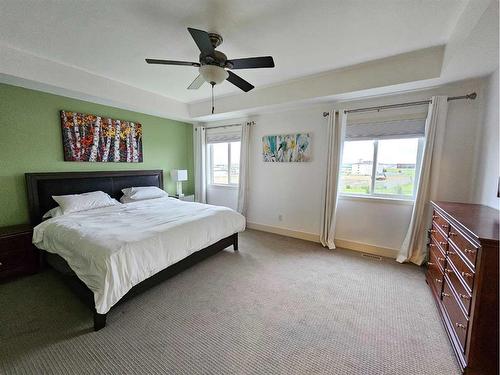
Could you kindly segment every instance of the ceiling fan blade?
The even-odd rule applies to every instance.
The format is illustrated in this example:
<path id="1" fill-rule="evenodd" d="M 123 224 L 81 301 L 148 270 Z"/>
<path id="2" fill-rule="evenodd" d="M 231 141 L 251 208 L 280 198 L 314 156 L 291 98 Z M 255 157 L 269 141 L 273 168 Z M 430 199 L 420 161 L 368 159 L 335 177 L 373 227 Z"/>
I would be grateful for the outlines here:
<path id="1" fill-rule="evenodd" d="M 151 59 L 148 58 L 144 60 L 149 64 L 153 64 L 172 65 L 188 66 L 199 67 L 200 63 L 195 62 L 177 61 L 171 60 Z"/>
<path id="2" fill-rule="evenodd" d="M 245 80 L 230 71 L 228 71 L 229 76 L 228 76 L 227 80 L 242 90 L 246 92 L 251 91 L 254 87 L 254 86 Z"/>
<path id="3" fill-rule="evenodd" d="M 202 86 L 205 81 L 202 75 L 200 73 L 195 79 L 188 87 L 188 89 L 198 89 Z"/>
<path id="4" fill-rule="evenodd" d="M 272 56 L 265 56 L 261 57 L 256 57 L 236 59 L 227 61 L 227 67 L 231 69 L 239 69 L 262 68 L 271 68 L 275 67 L 275 65 Z"/>
<path id="5" fill-rule="evenodd" d="M 189 33 L 190 33 L 201 52 L 205 55 L 213 55 L 214 51 L 214 48 L 211 42 L 209 35 L 206 31 L 201 30 L 192 28 L 188 28 Z"/>

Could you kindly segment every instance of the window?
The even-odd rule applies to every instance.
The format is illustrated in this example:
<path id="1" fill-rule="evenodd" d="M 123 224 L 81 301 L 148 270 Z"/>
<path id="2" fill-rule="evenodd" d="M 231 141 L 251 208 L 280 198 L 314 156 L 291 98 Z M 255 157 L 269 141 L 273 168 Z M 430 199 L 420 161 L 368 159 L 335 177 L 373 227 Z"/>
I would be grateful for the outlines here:
<path id="1" fill-rule="evenodd" d="M 361 140 L 345 141 L 340 176 L 340 192 L 344 194 L 359 195 L 366 195 L 383 197 L 411 199 L 415 196 L 416 182 L 418 177 L 420 157 L 423 146 L 423 138 L 385 139 Z"/>
<path id="2" fill-rule="evenodd" d="M 209 160 L 209 183 L 215 185 L 237 185 L 239 182 L 240 142 L 230 142 L 214 143 L 208 144 L 209 154 L 208 152 Z"/>

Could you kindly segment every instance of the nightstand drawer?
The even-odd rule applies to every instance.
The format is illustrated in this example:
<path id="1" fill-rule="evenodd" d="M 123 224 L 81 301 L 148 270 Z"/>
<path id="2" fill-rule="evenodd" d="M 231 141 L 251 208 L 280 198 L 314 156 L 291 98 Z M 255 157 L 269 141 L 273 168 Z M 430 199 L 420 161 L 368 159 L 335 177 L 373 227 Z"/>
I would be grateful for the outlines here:
<path id="1" fill-rule="evenodd" d="M 27 225 L 16 225 L 18 226 L 4 227 L 0 228 L 0 280 L 23 275 L 35 273 L 38 269 L 39 263 L 39 257 L 37 249 L 32 245 L 32 227 Z"/>
<path id="2" fill-rule="evenodd" d="M 24 234 L 0 238 L 0 254 L 7 252 L 17 252 L 15 251 L 24 252 L 25 248 L 31 247 L 32 241 L 32 233 L 26 233 Z"/>
<path id="3" fill-rule="evenodd" d="M 24 252 L 12 251 L 6 252 L 2 251 L 0 254 L 0 273 L 4 271 L 13 269 L 22 266 L 25 261 L 26 261 L 26 257 Z"/>

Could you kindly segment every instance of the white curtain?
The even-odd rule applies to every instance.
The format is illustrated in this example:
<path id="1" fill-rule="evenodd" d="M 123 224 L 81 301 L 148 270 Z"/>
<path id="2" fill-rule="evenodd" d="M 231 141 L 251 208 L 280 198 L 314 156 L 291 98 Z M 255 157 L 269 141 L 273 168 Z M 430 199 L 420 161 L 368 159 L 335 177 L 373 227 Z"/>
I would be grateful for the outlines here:
<path id="1" fill-rule="evenodd" d="M 206 203 L 206 131 L 205 127 L 200 126 L 194 128 L 194 150 L 195 184 L 195 202 Z"/>
<path id="2" fill-rule="evenodd" d="M 249 175 L 248 177 L 249 169 L 249 157 L 250 135 L 252 123 L 248 122 L 242 125 L 241 130 L 240 163 L 239 180 L 238 194 L 238 198 L 237 211 L 246 217 L 248 202 L 248 197 Z"/>
<path id="3" fill-rule="evenodd" d="M 321 226 L 320 240 L 322 244 L 330 249 L 335 249 L 334 237 L 335 237 L 336 214 L 338 197 L 340 168 L 341 164 L 343 143 L 345 131 L 346 117 L 343 110 L 338 112 L 332 111 L 329 113 L 327 129 L 327 154 L 326 177 L 323 198 L 323 204 Z"/>
<path id="4" fill-rule="evenodd" d="M 404 240 L 396 261 L 403 263 L 408 261 L 416 264 L 421 265 L 426 256 L 427 234 L 427 230 L 430 224 L 431 211 L 429 201 L 436 198 L 436 188 L 444 136 L 444 132 L 446 124 L 447 110 L 448 105 L 446 96 L 435 96 L 429 106 L 425 127 L 425 143 L 415 201 L 408 231 Z"/>

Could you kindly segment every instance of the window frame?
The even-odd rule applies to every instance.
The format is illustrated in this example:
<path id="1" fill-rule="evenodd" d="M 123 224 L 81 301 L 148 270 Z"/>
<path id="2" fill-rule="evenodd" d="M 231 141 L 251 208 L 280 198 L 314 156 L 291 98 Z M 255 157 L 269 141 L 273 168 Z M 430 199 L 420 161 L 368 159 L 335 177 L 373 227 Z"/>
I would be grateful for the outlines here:
<path id="1" fill-rule="evenodd" d="M 374 193 L 375 186 L 377 165 L 378 161 L 378 141 L 386 139 L 382 138 L 374 138 L 370 140 L 373 142 L 373 163 L 371 177 L 370 193 L 368 194 L 350 193 L 339 191 L 339 196 L 345 198 L 357 198 L 376 199 L 394 201 L 407 201 L 414 202 L 416 198 L 416 194 L 418 183 L 420 176 L 422 158 L 425 141 L 425 137 L 404 137 L 400 138 L 392 138 L 395 139 L 417 139 L 418 141 L 415 170 L 415 182 L 413 186 L 413 191 L 411 196 L 407 195 L 390 194 Z M 357 140 L 344 140 L 343 143 L 348 142 L 354 142 Z M 339 172 L 339 182 L 342 177 Z M 343 154 L 342 156 L 341 166 L 343 163 Z"/>
<path id="2" fill-rule="evenodd" d="M 231 153 L 231 143 L 240 143 L 241 148 L 241 140 L 232 140 L 234 141 L 219 142 L 207 143 L 206 145 L 208 149 L 208 155 L 209 153 L 208 162 L 207 185 L 216 187 L 229 188 L 236 188 L 239 186 L 239 182 L 237 183 L 231 183 L 231 164 L 232 160 Z M 227 152 L 228 158 L 227 157 L 228 167 L 227 172 L 228 182 L 227 184 L 223 183 L 215 183 L 213 177 L 214 179 L 213 167 L 214 169 L 213 147 L 211 147 L 215 144 L 227 144 L 227 148 L 228 148 Z M 238 182 L 239 180 L 239 174 L 238 176 Z"/>

